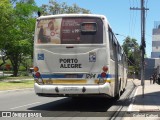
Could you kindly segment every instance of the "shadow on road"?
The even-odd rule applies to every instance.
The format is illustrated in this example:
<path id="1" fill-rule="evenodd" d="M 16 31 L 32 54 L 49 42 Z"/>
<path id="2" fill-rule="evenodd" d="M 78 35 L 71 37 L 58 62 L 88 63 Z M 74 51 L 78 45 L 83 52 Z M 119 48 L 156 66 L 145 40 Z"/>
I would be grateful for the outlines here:
<path id="1" fill-rule="evenodd" d="M 75 99 L 69 98 L 65 98 L 60 100 L 59 100 L 44 104 L 40 105 L 30 108 L 27 109 L 32 110 L 36 110 L 53 111 L 71 111 L 88 112 L 105 112 L 112 106 L 115 101 L 111 99 L 103 98 L 85 98 Z"/>

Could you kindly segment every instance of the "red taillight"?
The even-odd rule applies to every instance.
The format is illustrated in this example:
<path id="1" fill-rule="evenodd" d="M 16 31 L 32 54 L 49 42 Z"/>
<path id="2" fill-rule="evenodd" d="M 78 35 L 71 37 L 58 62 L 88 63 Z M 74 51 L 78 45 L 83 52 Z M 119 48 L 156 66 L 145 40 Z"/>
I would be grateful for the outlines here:
<path id="1" fill-rule="evenodd" d="M 103 71 L 106 72 L 108 71 L 108 67 L 107 66 L 103 66 Z"/>
<path id="2" fill-rule="evenodd" d="M 102 78 L 105 78 L 106 77 L 106 73 L 104 72 L 102 72 L 101 75 Z"/>
<path id="3" fill-rule="evenodd" d="M 38 78 L 40 78 L 41 74 L 38 72 L 34 75 Z"/>

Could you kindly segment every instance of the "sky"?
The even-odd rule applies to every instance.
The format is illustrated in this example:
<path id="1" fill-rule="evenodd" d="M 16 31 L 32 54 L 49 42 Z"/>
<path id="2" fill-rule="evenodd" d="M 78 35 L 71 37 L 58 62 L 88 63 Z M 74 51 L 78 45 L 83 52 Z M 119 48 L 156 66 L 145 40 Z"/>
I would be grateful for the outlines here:
<path id="1" fill-rule="evenodd" d="M 139 44 L 140 46 L 141 42 L 141 17 L 140 15 L 141 11 L 139 10 L 130 10 L 130 7 L 136 7 L 140 8 L 141 5 L 140 4 L 141 0 L 58 0 L 56 1 L 60 3 L 65 2 L 69 5 L 76 4 L 80 7 L 83 8 L 90 10 L 92 14 L 101 14 L 106 16 L 114 33 L 120 34 L 116 36 L 121 46 L 125 38 L 125 36 L 130 36 L 131 38 L 135 38 Z M 147 57 L 150 57 L 151 56 L 152 48 L 152 30 L 154 27 L 154 21 L 160 21 L 160 0 L 144 0 L 145 2 L 145 7 L 150 9 L 146 11 L 146 30 L 145 28 L 146 34 L 145 33 L 146 42 L 146 51 Z M 41 6 L 43 4 L 49 4 L 49 0 L 35 0 L 36 4 L 39 6 Z"/>

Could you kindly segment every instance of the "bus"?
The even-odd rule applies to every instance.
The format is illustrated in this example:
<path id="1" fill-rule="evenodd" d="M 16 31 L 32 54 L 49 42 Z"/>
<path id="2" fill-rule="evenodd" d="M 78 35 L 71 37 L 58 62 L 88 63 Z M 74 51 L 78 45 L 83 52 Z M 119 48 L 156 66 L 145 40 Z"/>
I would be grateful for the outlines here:
<path id="1" fill-rule="evenodd" d="M 68 97 L 77 97 L 94 96 L 115 97 L 120 96 L 125 89 L 127 82 L 127 59 L 123 50 L 116 38 L 114 33 L 111 28 L 108 22 L 106 17 L 104 15 L 82 14 L 62 14 L 58 15 L 39 16 L 37 19 L 35 30 L 34 43 L 34 70 L 33 74 L 35 83 L 34 86 L 35 93 L 40 96 L 61 97 L 65 96 Z"/>

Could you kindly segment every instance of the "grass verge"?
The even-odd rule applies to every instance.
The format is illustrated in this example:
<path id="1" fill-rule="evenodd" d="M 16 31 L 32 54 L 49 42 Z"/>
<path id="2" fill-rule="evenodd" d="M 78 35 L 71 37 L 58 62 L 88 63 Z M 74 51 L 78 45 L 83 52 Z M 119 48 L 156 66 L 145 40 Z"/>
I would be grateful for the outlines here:
<path id="1" fill-rule="evenodd" d="M 33 88 L 34 84 L 34 81 L 32 80 L 24 80 L 20 81 L 14 81 L 4 82 L 0 82 L 0 90 L 9 90 L 20 89 L 29 88 Z"/>
<path id="2" fill-rule="evenodd" d="M 18 80 L 18 79 L 23 80 L 26 79 L 24 80 L 29 79 L 33 79 L 33 77 L 31 76 L 22 76 L 16 77 L 4 76 L 5 77 L 1 76 L 0 77 L 0 81 L 5 81 L 5 80 L 9 81 L 12 80 L 10 81 L 14 80 Z"/>

